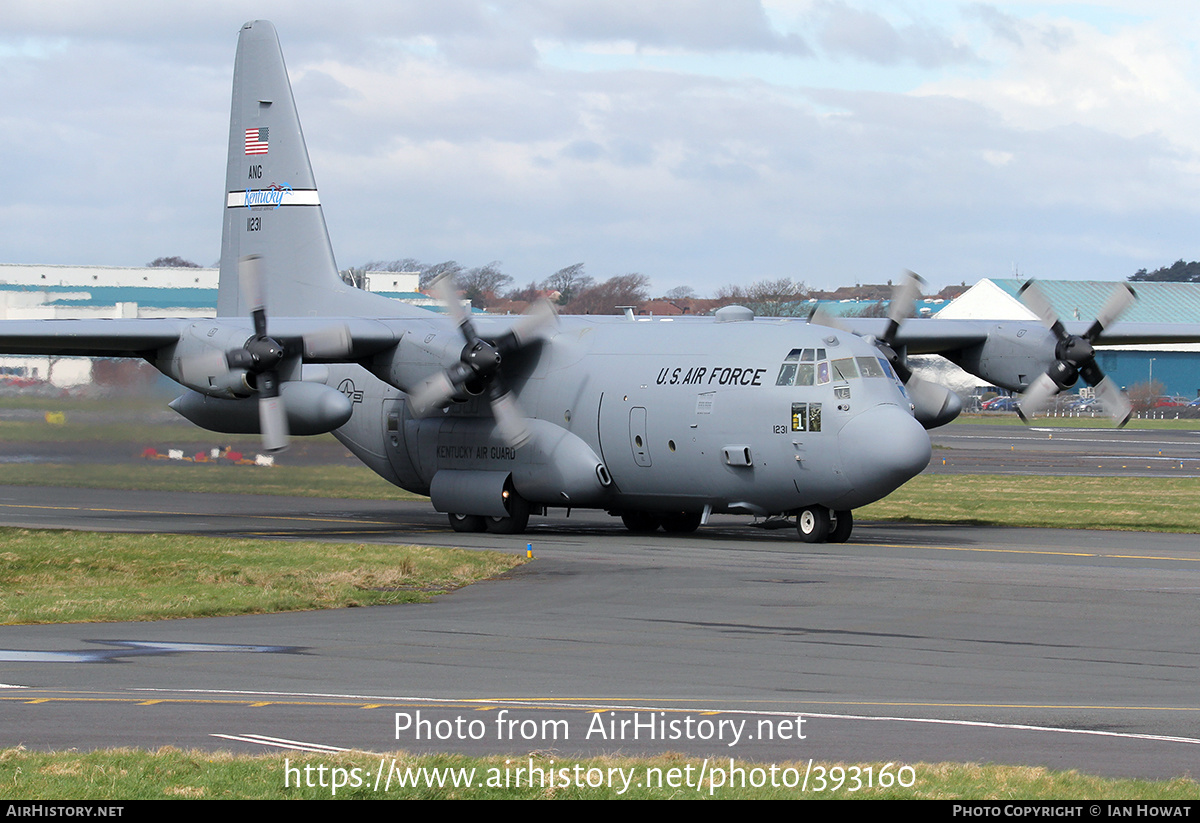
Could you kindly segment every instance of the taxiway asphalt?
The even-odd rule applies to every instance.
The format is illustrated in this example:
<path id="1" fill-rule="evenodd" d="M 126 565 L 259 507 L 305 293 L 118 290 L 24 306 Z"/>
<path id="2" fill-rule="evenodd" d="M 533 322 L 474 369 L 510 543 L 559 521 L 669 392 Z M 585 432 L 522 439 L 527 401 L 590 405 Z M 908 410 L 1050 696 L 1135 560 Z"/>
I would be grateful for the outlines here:
<path id="1" fill-rule="evenodd" d="M 690 537 L 631 536 L 602 513 L 537 519 L 524 537 L 453 534 L 428 504 L 0 487 L 0 523 L 25 526 L 291 537 L 487 547 L 522 553 L 531 542 L 536 559 L 500 580 L 478 584 L 426 605 L 127 624 L 0 627 L 2 742 L 40 748 L 170 745 L 257 751 L 310 744 L 379 752 L 397 749 L 551 753 L 561 761 L 591 753 L 675 751 L 776 762 L 815 759 L 853 763 L 967 761 L 1044 765 L 1102 774 L 1162 777 L 1193 773 L 1200 750 L 1200 656 L 1196 646 L 1200 551 L 1191 535 L 857 523 L 853 544 L 801 545 L 792 531 L 749 530 L 745 519 L 721 518 Z M 397 731 L 397 715 L 414 722 L 418 711 L 449 739 L 417 740 L 413 730 Z M 667 740 L 633 724 L 666 721 Z"/>

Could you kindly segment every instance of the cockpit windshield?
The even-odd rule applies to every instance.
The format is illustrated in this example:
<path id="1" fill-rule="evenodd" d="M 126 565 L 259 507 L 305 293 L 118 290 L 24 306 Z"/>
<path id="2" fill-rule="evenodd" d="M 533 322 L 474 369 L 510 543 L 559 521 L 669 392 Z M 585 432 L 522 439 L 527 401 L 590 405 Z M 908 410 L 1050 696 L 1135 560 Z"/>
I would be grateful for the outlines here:
<path id="1" fill-rule="evenodd" d="M 804 348 L 791 350 L 780 366 L 776 386 L 808 386 L 828 384 L 832 381 L 845 382 L 861 379 L 888 378 L 897 379 L 889 363 L 883 357 L 857 356 L 828 360 L 825 348 Z"/>

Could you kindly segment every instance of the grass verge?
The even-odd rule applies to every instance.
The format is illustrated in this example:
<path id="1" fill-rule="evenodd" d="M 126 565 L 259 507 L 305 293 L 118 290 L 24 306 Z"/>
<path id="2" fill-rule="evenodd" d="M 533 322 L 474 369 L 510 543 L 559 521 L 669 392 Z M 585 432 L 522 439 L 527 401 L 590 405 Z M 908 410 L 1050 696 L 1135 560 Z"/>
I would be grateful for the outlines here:
<path id="1" fill-rule="evenodd" d="M 908 786 L 878 787 L 878 778 L 884 764 L 859 764 L 859 789 L 851 790 L 854 766 L 800 762 L 771 764 L 709 760 L 706 767 L 707 781 L 698 781 L 704 761 L 671 754 L 653 757 L 552 758 L 541 754 L 476 758 L 454 755 L 369 754 L 365 753 L 237 755 L 166 748 L 153 752 L 122 749 L 82 753 L 43 753 L 14 749 L 0 750 L 0 769 L 11 777 L 0 784 L 0 796 L 3 800 L 49 798 L 60 800 L 213 799 L 629 799 L 975 799 L 1020 798 L 1024 800 L 1085 799 L 1194 801 L 1200 786 L 1190 779 L 1155 781 L 1101 778 L 1034 767 L 984 766 L 973 764 L 916 764 L 903 777 Z M 528 786 L 528 770 L 520 786 L 511 785 L 517 769 L 531 766 L 553 780 L 553 786 Z M 765 781 L 763 788 L 729 786 L 728 775 L 740 768 L 746 782 Z M 809 773 L 808 790 L 770 785 L 773 767 L 777 783 L 799 783 Z M 376 776 L 394 769 L 391 787 L 375 789 Z M 419 785 L 400 788 L 396 784 L 402 775 Z M 439 770 L 446 784 L 438 787 L 431 770 Z M 865 786 L 868 765 L 875 787 Z M 332 785 L 335 773 L 343 784 L 334 792 Z M 453 787 L 454 776 L 471 787 Z M 817 774 L 823 775 L 824 784 L 819 792 Z M 893 778 L 899 764 L 890 764 Z"/>
<path id="2" fill-rule="evenodd" d="M 999 475 L 922 475 L 911 481 L 885 499 L 854 511 L 855 519 L 909 522 L 1059 528 L 1081 528 L 1168 532 L 1200 532 L 1200 497 L 1196 492 L 1196 481 L 1187 479 L 1118 477 L 1056 477 Z"/>
<path id="3" fill-rule="evenodd" d="M 1085 428 L 1110 429 L 1114 427 L 1111 419 L 1105 416 L 1091 417 L 1039 417 L 1034 418 L 1030 425 L 1041 428 Z M 1191 418 L 1173 419 L 1171 413 L 1164 413 L 1163 419 L 1131 419 L 1124 428 L 1139 430 L 1200 430 L 1200 418 Z M 954 424 L 981 424 L 1004 425 L 1023 427 L 1028 426 L 1013 412 L 1001 413 L 964 414 L 955 419 Z"/>
<path id="4" fill-rule="evenodd" d="M 112 534 L 42 530 L 0 529 L 0 624 L 127 621 L 276 612 L 418 602 L 427 602 L 431 597 L 503 573 L 524 562 L 519 556 L 494 552 L 388 545 L 221 539 L 176 535 Z"/>
<path id="5" fill-rule="evenodd" d="M 20 485 L 128 490 L 155 490 L 181 492 L 251 494 L 381 500 L 419 500 L 424 498 L 405 491 L 387 482 L 364 466 L 275 466 L 271 467 L 231 466 L 170 461 L 148 461 L 144 463 L 114 464 L 6 464 L 0 477 L 0 485 Z"/>
<path id="6" fill-rule="evenodd" d="M 883 500 L 855 511 L 855 517 L 863 520 L 1059 528 L 1081 528 L 1200 533 L 1200 501 L 1194 480 L 1166 478 L 991 475 L 920 475 Z M 352 499 L 423 500 L 388 483 L 363 466 L 277 466 L 270 469 L 164 462 L 126 465 L 19 464 L 6 466 L 0 484 L 213 493 L 255 494 Z"/>

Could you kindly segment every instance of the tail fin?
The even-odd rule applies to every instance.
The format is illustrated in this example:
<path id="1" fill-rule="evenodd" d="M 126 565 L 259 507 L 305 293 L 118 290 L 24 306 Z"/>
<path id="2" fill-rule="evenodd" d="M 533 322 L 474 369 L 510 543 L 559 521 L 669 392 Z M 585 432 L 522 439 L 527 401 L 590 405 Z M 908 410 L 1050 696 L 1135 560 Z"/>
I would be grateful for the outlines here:
<path id="1" fill-rule="evenodd" d="M 393 316 L 422 313 L 420 309 L 353 288 L 342 281 L 337 270 L 317 190 L 276 31 L 269 21 L 252 21 L 241 28 L 234 72 L 217 314 L 221 316 L 247 316 L 251 309 L 239 286 L 239 260 L 248 255 L 259 255 L 263 261 L 264 294 L 273 316 Z"/>

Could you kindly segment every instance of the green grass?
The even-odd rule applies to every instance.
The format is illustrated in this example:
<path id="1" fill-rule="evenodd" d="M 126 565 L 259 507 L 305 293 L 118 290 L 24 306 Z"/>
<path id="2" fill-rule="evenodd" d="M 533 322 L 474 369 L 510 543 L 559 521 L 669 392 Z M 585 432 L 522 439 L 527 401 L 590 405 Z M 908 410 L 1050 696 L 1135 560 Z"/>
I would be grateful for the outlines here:
<path id="1" fill-rule="evenodd" d="M 1106 416 L 1090 417 L 1039 417 L 1034 418 L 1031 425 L 1038 427 L 1071 428 L 1089 428 L 1110 429 L 1114 428 L 1113 422 Z M 1166 419 L 1131 419 L 1125 428 L 1144 430 L 1200 430 L 1200 418 L 1171 419 L 1170 410 L 1167 410 Z M 963 424 L 990 424 L 997 425 L 1026 426 L 1014 412 L 1000 413 L 962 414 L 954 421 L 954 425 Z"/>
<path id="2" fill-rule="evenodd" d="M 78 394 L 58 397 L 38 396 L 18 390 L 4 389 L 0 394 L 0 419 L 5 411 L 18 410 L 119 413 L 129 415 L 160 411 L 166 408 L 168 402 L 180 393 L 147 389 L 136 389 L 128 392 L 94 393 L 88 396 Z"/>
<path id="3" fill-rule="evenodd" d="M 382 500 L 416 500 L 425 498 L 407 492 L 387 482 L 364 466 L 295 466 L 277 465 L 272 467 L 232 466 L 174 461 L 147 461 L 124 464 L 6 464 L 0 474 L 0 485 L 22 485 L 129 490 L 157 490 L 183 492 L 252 494 Z"/>
<path id="4" fill-rule="evenodd" d="M 1059 528 L 1081 528 L 1173 532 L 1200 532 L 1200 496 L 1195 479 L 1111 477 L 1058 477 L 1006 475 L 928 475 L 920 475 L 883 500 L 854 511 L 854 517 L 865 520 Z"/>
<path id="5" fill-rule="evenodd" d="M 497 576 L 524 562 L 522 557 L 503 553 L 375 544 L 219 539 L 181 535 L 116 534 L 0 528 L 0 624 L 125 621 L 274 612 L 419 602 L 479 580 Z"/>
<path id="6" fill-rule="evenodd" d="M 0 442 L 32 443 L 37 442 L 70 443 L 111 442 L 152 445 L 167 443 L 174 445 L 193 444 L 224 445 L 229 444 L 251 451 L 261 448 L 261 439 L 256 435 L 233 435 L 210 432 L 188 423 L 152 423 L 138 422 L 135 414 L 126 422 L 92 422 L 71 413 L 66 413 L 64 423 L 58 425 L 39 420 L 4 420 L 0 414 Z"/>
<path id="7" fill-rule="evenodd" d="M 930 475 L 920 475 L 883 500 L 855 511 L 855 518 L 921 523 L 1106 529 L 1200 533 L 1200 499 L 1194 479 L 1111 477 L 1051 477 L 1007 475 Z M 163 461 L 115 466 L 97 465 L 21 464 L 5 466 L 0 484 L 118 489 L 253 494 L 384 500 L 423 500 L 388 483 L 363 466 L 236 467 Z"/>
<path id="8" fill-rule="evenodd" d="M 767 779 L 763 788 L 717 785 L 722 779 L 698 781 L 702 767 L 712 777 L 731 772 L 729 759 L 703 760 L 669 754 L 651 758 L 601 757 L 578 759 L 541 754 L 477 758 L 444 754 L 419 756 L 400 752 L 383 755 L 358 752 L 316 755 L 296 752 L 250 756 L 166 748 L 155 752 L 121 749 L 83 753 L 42 753 L 16 749 L 0 750 L 0 799 L 109 800 L 166 799 L 327 799 L 336 796 L 331 784 L 338 774 L 337 799 L 800 799 L 1086 799 L 1195 801 L 1200 785 L 1189 779 L 1150 781 L 1100 778 L 1039 768 L 962 764 L 914 764 L 904 778 L 913 785 L 851 789 L 844 775 L 837 790 L 831 777 L 854 766 L 799 762 L 770 764 L 736 761 L 749 783 L 758 776 Z M 403 775 L 410 769 L 475 770 L 471 788 L 436 787 L 403 788 L 375 788 L 376 776 L 395 768 Z M 517 768 L 529 769 L 531 759 L 533 767 L 553 776 L 556 786 L 511 786 Z M 770 767 L 775 764 L 777 781 L 799 782 L 809 773 L 808 790 L 770 786 Z M 585 786 L 590 769 L 594 783 L 612 773 L 615 788 Z M 858 764 L 860 783 L 868 765 L 876 777 L 885 764 Z M 626 793 L 616 769 L 632 776 Z M 825 784 L 817 791 L 820 770 L 824 770 Z"/>

